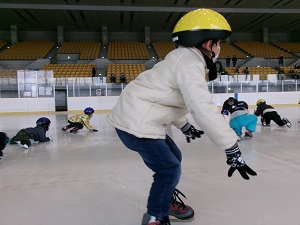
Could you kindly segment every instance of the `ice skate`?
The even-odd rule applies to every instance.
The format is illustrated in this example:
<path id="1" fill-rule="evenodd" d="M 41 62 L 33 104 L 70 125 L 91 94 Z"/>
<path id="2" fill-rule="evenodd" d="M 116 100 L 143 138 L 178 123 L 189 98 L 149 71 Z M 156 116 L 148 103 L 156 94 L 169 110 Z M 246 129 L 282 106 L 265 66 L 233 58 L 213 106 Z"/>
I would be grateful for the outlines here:
<path id="1" fill-rule="evenodd" d="M 292 125 L 288 119 L 286 118 L 284 118 L 282 119 L 286 126 L 290 128 Z"/>
<path id="2" fill-rule="evenodd" d="M 244 138 L 249 139 L 253 138 L 253 135 L 251 131 L 246 131 L 245 134 Z"/>
<path id="3" fill-rule="evenodd" d="M 78 132 L 78 128 L 74 127 L 74 128 L 70 130 L 70 133 L 72 133 L 76 134 Z"/>
<path id="4" fill-rule="evenodd" d="M 175 189 L 171 200 L 170 207 L 169 211 L 170 221 L 180 221 L 184 222 L 186 221 L 188 222 L 193 220 L 194 214 L 194 210 L 189 206 L 184 204 L 184 203 L 180 197 L 178 196 L 180 195 L 186 198 L 184 194 L 182 193 L 177 189 Z"/>
<path id="5" fill-rule="evenodd" d="M 171 225 L 169 221 L 169 219 L 162 220 L 157 218 L 153 216 L 148 215 L 150 214 L 145 213 L 143 216 L 141 225 Z"/>
<path id="6" fill-rule="evenodd" d="M 67 131 L 69 129 L 68 126 L 66 126 L 62 128 L 62 131 Z"/>
<path id="7" fill-rule="evenodd" d="M 261 122 L 263 126 L 267 126 L 267 125 L 264 118 L 261 118 Z"/>
<path id="8" fill-rule="evenodd" d="M 26 144 L 23 145 L 20 141 L 15 141 L 15 143 L 16 143 L 21 147 L 25 149 L 28 149 L 30 147 Z"/>
<path id="9" fill-rule="evenodd" d="M 242 139 L 242 137 L 241 136 L 237 136 L 237 140 L 239 143 Z"/>

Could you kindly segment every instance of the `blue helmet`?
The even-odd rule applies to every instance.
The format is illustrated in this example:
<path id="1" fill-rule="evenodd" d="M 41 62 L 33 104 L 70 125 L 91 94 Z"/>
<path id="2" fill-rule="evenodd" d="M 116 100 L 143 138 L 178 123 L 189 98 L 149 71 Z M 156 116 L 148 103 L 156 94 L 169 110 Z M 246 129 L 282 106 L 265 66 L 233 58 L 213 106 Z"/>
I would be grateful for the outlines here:
<path id="1" fill-rule="evenodd" d="M 49 127 L 51 122 L 48 118 L 44 117 L 39 118 L 36 122 L 36 125 L 39 126 L 43 126 L 47 132 L 49 129 Z"/>
<path id="2" fill-rule="evenodd" d="M 229 111 L 224 109 L 222 110 L 221 111 L 222 116 L 223 115 L 227 115 L 228 116 L 229 115 Z"/>
<path id="3" fill-rule="evenodd" d="M 36 122 L 36 125 L 39 126 L 47 124 L 50 124 L 51 122 L 48 118 L 44 117 L 39 118 Z"/>
<path id="4" fill-rule="evenodd" d="M 90 107 L 89 107 L 85 109 L 84 112 L 85 114 L 89 115 L 94 113 L 94 109 Z"/>

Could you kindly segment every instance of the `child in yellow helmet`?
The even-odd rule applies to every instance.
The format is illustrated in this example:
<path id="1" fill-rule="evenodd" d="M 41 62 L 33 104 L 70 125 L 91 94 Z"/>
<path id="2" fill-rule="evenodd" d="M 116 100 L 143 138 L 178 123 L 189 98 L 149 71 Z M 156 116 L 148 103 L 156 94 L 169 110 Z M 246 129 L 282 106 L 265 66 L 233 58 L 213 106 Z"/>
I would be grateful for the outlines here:
<path id="1" fill-rule="evenodd" d="M 284 117 L 285 118 L 281 118 L 280 116 L 274 108 L 270 105 L 266 104 L 266 101 L 263 99 L 258 99 L 256 103 L 257 107 L 254 114 L 257 116 L 261 116 L 261 122 L 263 126 L 270 126 L 270 122 L 273 121 L 278 125 L 280 126 L 284 126 L 291 127 L 292 125 L 288 119 Z"/>
<path id="2" fill-rule="evenodd" d="M 167 133 L 167 126 L 172 125 L 181 130 L 186 137 L 188 142 L 201 136 L 203 132 L 189 123 L 186 117 L 188 113 L 192 115 L 198 126 L 202 128 L 212 141 L 227 154 L 227 163 L 230 167 L 227 175 L 231 177 L 234 171 L 238 170 L 244 179 L 249 179 L 248 175 L 257 175 L 254 171 L 245 164 L 238 146 L 236 135 L 220 113 L 218 108 L 212 101 L 212 96 L 208 88 L 207 81 L 217 78 L 217 71 L 215 62 L 220 52 L 220 40 L 226 39 L 231 33 L 231 29 L 225 18 L 220 14 L 210 9 L 198 9 L 187 13 L 176 25 L 173 32 L 173 40 L 178 47 L 167 55 L 164 60 L 155 64 L 152 69 L 142 72 L 135 80 L 130 82 L 122 92 L 117 102 L 107 120 L 115 127 L 117 134 L 127 148 L 139 154 L 148 168 L 154 172 L 153 181 L 148 199 L 147 210 L 142 219 L 142 225 L 170 225 L 169 215 L 181 220 L 188 220 L 194 217 L 194 210 L 189 206 L 184 204 L 179 197 L 183 195 L 176 187 L 180 180 L 182 155 L 179 148 Z"/>

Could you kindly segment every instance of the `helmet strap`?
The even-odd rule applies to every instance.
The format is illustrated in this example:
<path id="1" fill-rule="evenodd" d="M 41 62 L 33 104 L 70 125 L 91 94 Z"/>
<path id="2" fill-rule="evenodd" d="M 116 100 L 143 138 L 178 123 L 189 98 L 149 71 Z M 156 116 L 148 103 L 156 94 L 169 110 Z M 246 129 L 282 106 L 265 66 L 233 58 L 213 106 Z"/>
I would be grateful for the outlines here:
<path id="1" fill-rule="evenodd" d="M 212 49 L 213 45 L 217 45 L 218 40 L 214 39 L 212 39 L 211 47 L 210 51 L 212 60 L 215 56 L 216 56 L 214 51 Z"/>
<path id="2" fill-rule="evenodd" d="M 207 67 L 209 70 L 209 72 L 208 77 L 209 81 L 215 80 L 217 77 L 217 70 L 216 66 L 211 57 L 207 56 L 209 55 L 212 55 L 212 52 L 214 55 L 214 52 L 209 51 L 202 46 L 203 43 L 196 46 L 195 47 L 202 53 L 206 63 Z"/>

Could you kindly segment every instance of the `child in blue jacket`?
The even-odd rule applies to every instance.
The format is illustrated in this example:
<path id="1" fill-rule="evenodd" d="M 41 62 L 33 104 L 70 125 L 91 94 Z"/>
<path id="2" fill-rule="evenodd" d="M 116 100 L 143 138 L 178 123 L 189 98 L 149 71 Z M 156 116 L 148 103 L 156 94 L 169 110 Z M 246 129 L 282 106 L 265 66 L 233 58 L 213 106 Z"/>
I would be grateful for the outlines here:
<path id="1" fill-rule="evenodd" d="M 237 138 L 238 141 L 241 141 L 242 137 L 242 128 L 245 127 L 246 129 L 245 135 L 244 137 L 249 139 L 253 137 L 252 131 L 253 132 L 257 131 L 256 130 L 257 120 L 257 116 L 253 114 L 249 114 L 248 108 L 248 104 L 246 102 L 242 101 L 238 101 L 235 110 L 231 115 L 230 122 L 230 126 L 236 133 L 238 137 Z"/>
<path id="2" fill-rule="evenodd" d="M 36 127 L 31 127 L 22 129 L 11 139 L 10 144 L 17 144 L 26 149 L 27 149 L 32 145 L 39 142 L 47 142 L 51 140 L 52 142 L 53 138 L 52 136 L 48 137 L 46 137 L 46 133 L 49 129 L 50 124 L 51 122 L 48 118 L 44 117 L 42 117 L 38 119 L 36 123 Z"/>

